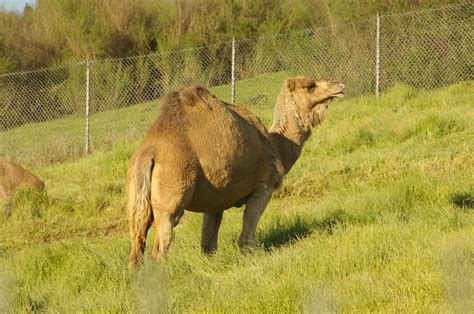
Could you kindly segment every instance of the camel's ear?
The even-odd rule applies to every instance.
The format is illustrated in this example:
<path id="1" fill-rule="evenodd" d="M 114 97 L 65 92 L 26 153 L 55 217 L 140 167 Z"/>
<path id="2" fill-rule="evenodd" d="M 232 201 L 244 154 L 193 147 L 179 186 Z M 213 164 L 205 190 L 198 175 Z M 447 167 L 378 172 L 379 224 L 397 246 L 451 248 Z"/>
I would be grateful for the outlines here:
<path id="1" fill-rule="evenodd" d="M 287 87 L 290 92 L 294 91 L 296 88 L 296 80 L 293 78 L 289 78 L 291 79 L 287 79 L 285 82 L 286 87 Z"/>

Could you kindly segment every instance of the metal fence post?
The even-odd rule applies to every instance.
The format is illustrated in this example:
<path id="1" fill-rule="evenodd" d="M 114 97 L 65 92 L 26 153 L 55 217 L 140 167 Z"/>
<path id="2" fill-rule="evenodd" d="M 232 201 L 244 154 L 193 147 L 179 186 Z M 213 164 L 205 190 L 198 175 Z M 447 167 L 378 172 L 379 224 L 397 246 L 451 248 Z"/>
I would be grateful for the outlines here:
<path id="1" fill-rule="evenodd" d="M 235 38 L 232 38 L 232 56 L 231 63 L 232 61 L 231 68 L 231 80 L 232 88 L 231 103 L 235 103 L 235 88 L 236 90 L 235 81 Z"/>
<path id="2" fill-rule="evenodd" d="M 88 57 L 86 64 L 86 101 L 85 116 L 86 120 L 85 131 L 85 154 L 89 154 L 90 152 L 90 60 Z"/>
<path id="3" fill-rule="evenodd" d="M 376 72 L 375 74 L 376 78 L 375 85 L 375 93 L 378 97 L 379 93 L 380 73 L 380 17 L 379 13 L 377 13 L 376 20 Z"/>

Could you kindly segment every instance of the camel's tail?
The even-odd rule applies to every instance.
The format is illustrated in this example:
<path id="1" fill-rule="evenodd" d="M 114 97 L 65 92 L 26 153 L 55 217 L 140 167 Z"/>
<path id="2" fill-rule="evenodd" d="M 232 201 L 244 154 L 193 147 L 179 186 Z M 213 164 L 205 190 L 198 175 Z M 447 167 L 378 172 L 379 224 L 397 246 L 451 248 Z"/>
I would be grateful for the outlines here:
<path id="1" fill-rule="evenodd" d="M 148 153 L 137 158 L 132 166 L 133 167 L 130 179 L 134 182 L 130 182 L 134 191 L 132 194 L 130 191 L 128 203 L 131 228 L 136 232 L 140 232 L 148 224 L 152 214 L 151 203 L 151 179 L 154 166 L 154 158 L 152 154 Z"/>

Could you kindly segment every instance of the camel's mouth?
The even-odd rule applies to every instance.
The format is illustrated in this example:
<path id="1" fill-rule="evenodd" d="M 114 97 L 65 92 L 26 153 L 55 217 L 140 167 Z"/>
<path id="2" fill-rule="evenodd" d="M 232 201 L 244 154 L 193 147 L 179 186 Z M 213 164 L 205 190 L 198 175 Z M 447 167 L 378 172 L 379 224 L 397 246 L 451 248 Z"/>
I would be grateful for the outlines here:
<path id="1" fill-rule="evenodd" d="M 345 85 L 341 83 L 334 83 L 334 85 L 331 95 L 332 93 L 331 97 L 344 98 L 345 94 L 343 88 L 344 90 Z"/>
<path id="2" fill-rule="evenodd" d="M 340 90 L 342 91 L 340 91 L 336 93 L 332 93 L 332 97 L 343 98 L 345 97 L 345 95 L 344 91 Z"/>

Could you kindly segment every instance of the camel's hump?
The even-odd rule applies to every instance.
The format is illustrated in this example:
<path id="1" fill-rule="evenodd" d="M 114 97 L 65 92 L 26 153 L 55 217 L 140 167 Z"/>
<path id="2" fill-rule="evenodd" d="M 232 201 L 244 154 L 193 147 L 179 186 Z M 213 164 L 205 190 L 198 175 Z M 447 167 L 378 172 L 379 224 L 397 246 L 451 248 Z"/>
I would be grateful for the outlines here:
<path id="1" fill-rule="evenodd" d="M 222 104 L 215 96 L 210 93 L 208 89 L 201 85 L 196 84 L 188 86 L 182 88 L 177 91 L 173 91 L 167 94 L 162 105 L 165 110 L 169 107 L 173 107 L 177 106 L 181 107 L 185 106 L 189 106 L 193 107 L 199 105 L 218 104 Z"/>
<path id="2" fill-rule="evenodd" d="M 170 92 L 165 96 L 161 104 L 158 116 L 149 130 L 150 136 L 156 136 L 157 133 L 172 134 L 186 132 L 190 129 L 192 125 L 198 126 L 205 122 L 209 123 L 212 121 L 216 121 L 233 123 L 233 117 L 225 102 L 223 102 L 210 93 L 208 89 L 201 85 L 196 84 L 184 87 L 178 90 Z"/>

